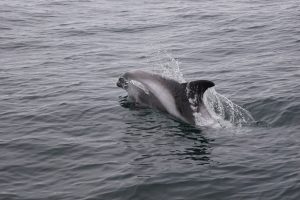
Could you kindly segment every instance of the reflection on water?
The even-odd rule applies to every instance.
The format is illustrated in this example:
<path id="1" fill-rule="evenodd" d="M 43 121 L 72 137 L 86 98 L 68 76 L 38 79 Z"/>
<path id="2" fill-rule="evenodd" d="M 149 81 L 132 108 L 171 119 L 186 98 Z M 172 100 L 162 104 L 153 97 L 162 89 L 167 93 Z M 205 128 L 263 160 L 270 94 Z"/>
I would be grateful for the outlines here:
<path id="1" fill-rule="evenodd" d="M 131 111 L 126 113 L 125 121 L 128 126 L 125 132 L 127 136 L 124 136 L 123 140 L 127 145 L 130 148 L 142 153 L 134 160 L 146 164 L 154 160 L 162 158 L 167 159 L 177 157 L 178 160 L 190 160 L 199 161 L 196 163 L 201 165 L 208 164 L 210 159 L 210 147 L 209 142 L 212 140 L 205 137 L 200 129 L 180 121 L 171 118 L 158 111 L 150 109 L 141 109 L 127 99 L 126 95 L 125 97 L 119 97 L 119 102 L 121 106 L 128 109 L 128 107 Z"/>
<path id="2" fill-rule="evenodd" d="M 200 164 L 208 164 L 208 163 L 210 156 L 210 147 L 209 142 L 212 140 L 207 138 L 203 135 L 202 130 L 201 130 L 190 125 L 182 123 L 180 123 L 178 127 L 179 131 L 176 134 L 176 135 L 192 141 L 194 142 L 189 144 L 194 144 L 190 147 L 186 147 L 184 152 L 186 156 L 185 159 L 188 159 L 204 161 Z"/>

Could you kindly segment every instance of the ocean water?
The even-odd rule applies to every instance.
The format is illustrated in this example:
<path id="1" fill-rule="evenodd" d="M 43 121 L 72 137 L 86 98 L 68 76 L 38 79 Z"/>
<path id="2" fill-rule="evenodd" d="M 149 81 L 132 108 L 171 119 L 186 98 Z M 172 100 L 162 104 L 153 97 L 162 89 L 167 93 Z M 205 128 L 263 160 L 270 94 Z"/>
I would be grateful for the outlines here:
<path id="1" fill-rule="evenodd" d="M 300 4 L 298 0 L 279 1 L 221 0 L 186 1 L 174 0 L 159 1 L 107 0 L 51 0 L 0 0 L 0 200 L 81 199 L 121 200 L 160 199 L 273 199 L 300 199 L 300 22 Z M 157 111 L 135 107 L 126 100 L 126 92 L 116 86 L 117 78 L 124 72 L 135 69 L 156 70 L 175 69 L 180 66 L 180 71 L 174 71 L 174 77 L 183 74 L 185 80 L 207 79 L 214 82 L 216 91 L 236 104 L 249 111 L 258 123 L 250 126 L 216 128 L 207 126 L 198 128 L 177 121 Z"/>

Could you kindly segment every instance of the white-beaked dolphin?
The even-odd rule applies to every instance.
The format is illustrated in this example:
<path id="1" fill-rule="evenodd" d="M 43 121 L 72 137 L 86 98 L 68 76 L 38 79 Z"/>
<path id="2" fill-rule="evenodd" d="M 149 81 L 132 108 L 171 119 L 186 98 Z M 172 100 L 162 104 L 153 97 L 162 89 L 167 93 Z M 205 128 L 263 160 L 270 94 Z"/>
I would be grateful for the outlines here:
<path id="1" fill-rule="evenodd" d="M 131 100 L 141 105 L 156 109 L 169 114 L 184 122 L 195 125 L 196 124 L 194 114 L 195 112 L 200 113 L 209 117 L 207 109 L 203 103 L 203 95 L 206 90 L 211 87 L 215 85 L 213 82 L 206 80 L 201 80 L 193 81 L 185 83 L 179 83 L 178 81 L 168 78 L 167 78 L 155 73 L 139 70 L 127 72 L 120 77 L 116 85 L 126 90 L 130 99 Z"/>

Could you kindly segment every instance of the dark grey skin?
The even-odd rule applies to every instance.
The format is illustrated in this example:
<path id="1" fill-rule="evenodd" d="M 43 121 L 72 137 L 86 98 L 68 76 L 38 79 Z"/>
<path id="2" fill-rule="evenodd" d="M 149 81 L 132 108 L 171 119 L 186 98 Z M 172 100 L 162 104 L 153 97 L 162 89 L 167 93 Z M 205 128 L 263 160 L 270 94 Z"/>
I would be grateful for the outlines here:
<path id="1" fill-rule="evenodd" d="M 195 125 L 195 119 L 193 113 L 196 112 L 200 112 L 206 115 L 209 115 L 204 105 L 202 100 L 204 92 L 209 88 L 215 85 L 213 82 L 205 80 L 200 80 L 184 83 L 179 83 L 178 81 L 164 77 L 158 74 L 153 73 L 139 70 L 135 71 L 128 72 L 122 75 L 117 82 L 117 86 L 122 88 L 126 90 L 130 99 L 135 102 L 144 106 L 156 109 L 169 114 L 180 120 L 190 124 Z"/>

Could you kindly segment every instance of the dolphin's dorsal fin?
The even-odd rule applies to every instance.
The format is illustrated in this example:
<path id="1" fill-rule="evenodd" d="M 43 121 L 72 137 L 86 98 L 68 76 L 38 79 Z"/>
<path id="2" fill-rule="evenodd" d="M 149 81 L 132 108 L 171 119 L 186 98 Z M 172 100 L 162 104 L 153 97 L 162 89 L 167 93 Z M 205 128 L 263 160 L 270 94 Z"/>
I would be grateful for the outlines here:
<path id="1" fill-rule="evenodd" d="M 188 90 L 189 88 L 190 90 L 195 92 L 199 94 L 203 94 L 208 88 L 215 86 L 216 85 L 212 82 L 207 80 L 199 80 L 195 81 L 192 81 L 187 83 Z"/>
<path id="2" fill-rule="evenodd" d="M 194 98 L 196 94 L 201 100 L 203 96 L 203 94 L 208 88 L 215 86 L 215 85 L 212 81 L 204 80 L 196 80 L 198 81 L 193 81 L 186 83 L 181 84 L 186 88 L 186 90 L 188 98 Z"/>

